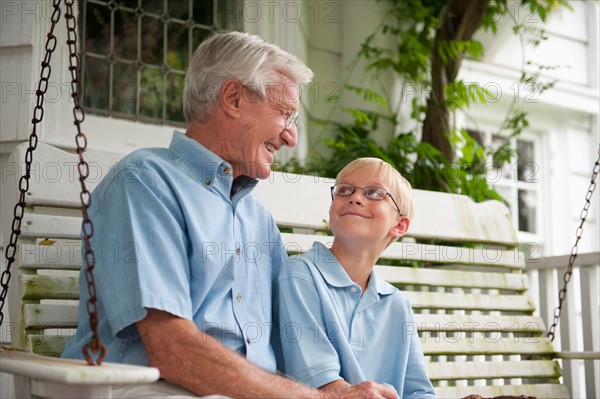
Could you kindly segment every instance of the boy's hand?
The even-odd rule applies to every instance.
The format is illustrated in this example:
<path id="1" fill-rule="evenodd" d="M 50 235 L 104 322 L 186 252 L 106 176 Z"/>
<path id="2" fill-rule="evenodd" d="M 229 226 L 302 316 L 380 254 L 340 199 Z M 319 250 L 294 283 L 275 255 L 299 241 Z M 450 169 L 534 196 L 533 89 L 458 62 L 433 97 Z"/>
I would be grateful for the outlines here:
<path id="1" fill-rule="evenodd" d="M 331 389 L 326 391 L 321 391 L 321 398 L 326 399 L 362 398 L 377 399 L 397 399 L 398 395 L 393 387 L 375 383 L 370 381 L 366 381 L 359 384 L 346 386 L 348 387 Z"/>

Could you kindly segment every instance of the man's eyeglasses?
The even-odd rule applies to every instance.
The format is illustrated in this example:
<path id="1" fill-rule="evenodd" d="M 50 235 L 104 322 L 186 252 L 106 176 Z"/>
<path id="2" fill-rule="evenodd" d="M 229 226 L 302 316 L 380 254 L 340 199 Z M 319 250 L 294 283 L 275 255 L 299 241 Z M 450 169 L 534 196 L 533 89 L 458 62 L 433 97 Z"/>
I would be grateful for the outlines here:
<path id="1" fill-rule="evenodd" d="M 357 187 L 347 183 L 341 183 L 331 187 L 331 192 L 332 200 L 337 196 L 346 197 L 351 196 L 357 189 L 361 189 L 364 197 L 369 200 L 378 201 L 384 200 L 387 196 L 391 199 L 397 209 L 398 213 L 402 216 L 402 213 L 392 195 L 384 189 L 380 187 L 375 186 L 361 187 Z"/>
<path id="2" fill-rule="evenodd" d="M 296 110 L 286 117 L 285 122 L 285 129 L 289 129 L 293 126 L 298 126 L 299 120 L 299 110 Z M 243 87 L 252 92 L 257 93 L 256 90 L 247 85 L 242 84 Z M 270 104 L 277 109 L 279 109 L 279 108 L 276 104 Z M 285 115 L 287 112 L 283 114 L 285 118 Z"/>
<path id="3" fill-rule="evenodd" d="M 299 112 L 297 109 L 296 111 L 292 112 L 292 114 L 287 117 L 285 124 L 285 128 L 288 129 L 289 129 L 293 126 L 298 126 L 298 122 Z"/>

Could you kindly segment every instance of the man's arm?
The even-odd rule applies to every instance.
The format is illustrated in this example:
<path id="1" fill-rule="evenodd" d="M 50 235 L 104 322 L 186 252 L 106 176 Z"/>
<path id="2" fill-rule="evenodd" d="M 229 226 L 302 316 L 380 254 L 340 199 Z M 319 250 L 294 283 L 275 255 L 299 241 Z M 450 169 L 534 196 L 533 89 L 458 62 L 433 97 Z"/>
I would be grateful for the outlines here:
<path id="1" fill-rule="evenodd" d="M 322 386 L 318 389 L 325 390 L 334 390 L 347 387 L 351 385 L 346 381 L 342 379 L 338 379 L 340 380 L 337 380 Z"/>
<path id="2" fill-rule="evenodd" d="M 159 369 L 162 378 L 187 389 L 200 396 L 219 394 L 235 398 L 253 397 L 272 398 L 343 398 L 348 397 L 379 398 L 396 398 L 396 394 L 393 390 L 378 384 L 367 382 L 330 392 L 314 390 L 283 377 L 269 373 L 254 365 L 210 336 L 200 331 L 192 321 L 174 316 L 166 312 L 154 309 L 148 309 L 147 316 L 136 324 L 145 347 L 150 365 Z"/>

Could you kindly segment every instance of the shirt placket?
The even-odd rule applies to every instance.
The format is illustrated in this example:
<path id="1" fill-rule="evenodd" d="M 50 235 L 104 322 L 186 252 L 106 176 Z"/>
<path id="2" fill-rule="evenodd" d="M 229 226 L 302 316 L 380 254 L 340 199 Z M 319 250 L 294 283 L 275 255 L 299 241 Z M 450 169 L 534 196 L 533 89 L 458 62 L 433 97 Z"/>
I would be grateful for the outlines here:
<path id="1" fill-rule="evenodd" d="M 360 348 L 363 346 L 364 340 L 364 329 L 361 322 L 361 314 L 360 307 L 361 291 L 360 287 L 355 284 L 347 288 L 352 299 L 353 307 L 354 309 L 351 316 L 350 327 L 350 333 L 349 338 L 351 345 Z"/>

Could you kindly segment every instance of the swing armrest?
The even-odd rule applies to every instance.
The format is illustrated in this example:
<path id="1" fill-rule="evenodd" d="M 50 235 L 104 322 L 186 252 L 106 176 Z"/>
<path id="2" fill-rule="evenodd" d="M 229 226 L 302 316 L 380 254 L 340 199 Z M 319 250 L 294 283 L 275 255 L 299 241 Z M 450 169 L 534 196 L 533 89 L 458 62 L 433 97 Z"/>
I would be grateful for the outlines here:
<path id="1" fill-rule="evenodd" d="M 65 359 L 43 356 L 27 352 L 9 351 L 1 351 L 0 356 L 0 371 L 28 378 L 65 384 L 84 385 L 144 384 L 157 381 L 159 377 L 159 372 L 156 368 L 114 363 L 104 363 L 100 366 L 89 366 L 82 360 Z"/>
<path id="2" fill-rule="evenodd" d="M 557 351 L 554 358 L 565 359 L 589 360 L 600 360 L 600 351 Z"/>

